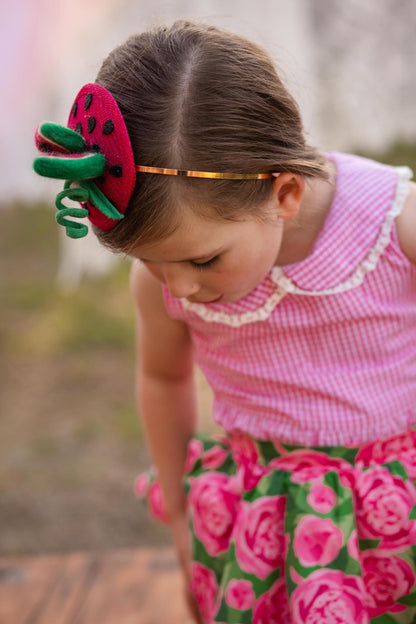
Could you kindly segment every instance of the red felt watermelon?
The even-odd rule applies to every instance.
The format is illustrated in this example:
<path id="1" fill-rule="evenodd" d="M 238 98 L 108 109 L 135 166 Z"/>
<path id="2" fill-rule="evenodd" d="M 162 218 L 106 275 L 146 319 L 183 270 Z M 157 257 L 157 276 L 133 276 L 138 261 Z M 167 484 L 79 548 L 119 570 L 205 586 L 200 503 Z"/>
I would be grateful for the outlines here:
<path id="1" fill-rule="evenodd" d="M 115 100 L 108 90 L 97 84 L 87 84 L 79 92 L 72 107 L 68 121 L 68 127 L 80 133 L 86 142 L 87 151 L 96 151 L 102 153 L 106 159 L 106 167 L 104 175 L 94 181 L 100 189 L 122 215 L 125 212 L 134 189 L 136 178 L 136 173 L 132 149 L 127 129 L 119 108 Z M 118 222 L 106 216 L 92 204 L 88 203 L 89 217 L 91 222 L 102 230 L 108 230 L 114 227 Z"/>

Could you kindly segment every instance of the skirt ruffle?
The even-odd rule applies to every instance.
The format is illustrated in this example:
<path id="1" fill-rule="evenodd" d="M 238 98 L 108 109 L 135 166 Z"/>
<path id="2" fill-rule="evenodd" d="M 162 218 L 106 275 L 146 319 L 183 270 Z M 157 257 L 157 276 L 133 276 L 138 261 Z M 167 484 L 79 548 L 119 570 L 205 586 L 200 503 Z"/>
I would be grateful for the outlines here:
<path id="1" fill-rule="evenodd" d="M 197 437 L 190 441 L 184 483 L 187 494 L 189 519 L 192 536 L 192 588 L 205 623 L 271 624 L 416 624 L 416 431 L 412 430 L 388 439 L 357 447 L 306 448 L 256 440 L 242 433 L 207 438 Z M 167 523 L 160 487 L 155 474 L 149 472 L 139 476 L 135 492 L 146 500 L 153 515 Z"/>

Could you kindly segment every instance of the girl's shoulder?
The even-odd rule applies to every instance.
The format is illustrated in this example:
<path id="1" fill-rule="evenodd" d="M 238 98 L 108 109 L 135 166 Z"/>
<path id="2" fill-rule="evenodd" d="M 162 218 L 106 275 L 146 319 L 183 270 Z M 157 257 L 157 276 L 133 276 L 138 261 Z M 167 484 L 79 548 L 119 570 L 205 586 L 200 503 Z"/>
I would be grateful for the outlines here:
<path id="1" fill-rule="evenodd" d="M 401 212 L 396 219 L 396 229 L 400 245 L 402 250 L 411 261 L 416 264 L 416 183 L 412 182 L 409 182 L 409 192 Z"/>
<path id="2" fill-rule="evenodd" d="M 187 326 L 182 322 L 170 317 L 166 309 L 161 283 L 154 277 L 140 261 L 134 260 L 131 268 L 130 283 L 131 291 L 137 312 L 137 329 L 138 351 L 141 363 L 141 370 L 149 376 L 167 379 L 175 379 L 187 377 L 192 369 L 192 362 L 191 343 Z"/>
<path id="3" fill-rule="evenodd" d="M 348 154 L 333 153 L 338 166 L 344 173 L 346 181 L 345 187 L 352 195 L 363 192 L 356 185 L 357 180 L 361 178 L 362 183 L 369 189 L 370 193 L 375 199 L 369 201 L 368 208 L 373 210 L 373 215 L 379 214 L 380 218 L 384 219 L 384 211 L 387 207 L 387 214 L 393 214 L 397 238 L 401 249 L 411 262 L 416 263 L 416 184 L 410 181 L 413 172 L 407 167 L 394 167 L 364 157 Z M 382 202 L 382 196 L 379 192 L 380 184 L 388 180 L 390 175 L 397 192 L 391 207 L 388 201 L 390 190 L 387 186 L 386 201 Z M 368 214 L 366 210 L 366 219 Z"/>
<path id="4" fill-rule="evenodd" d="M 149 327 L 153 325 L 157 327 L 164 323 L 174 325 L 178 324 L 168 314 L 166 306 L 162 283 L 155 277 L 150 272 L 141 261 L 135 259 L 132 263 L 130 274 L 130 289 L 133 301 L 136 308 L 139 319 Z"/>
<path id="5" fill-rule="evenodd" d="M 130 289 L 134 303 L 139 312 L 144 311 L 149 307 L 154 307 L 155 311 L 159 307 L 163 307 L 163 298 L 161 284 L 154 278 L 140 261 L 136 259 L 132 263 L 130 273 Z"/>

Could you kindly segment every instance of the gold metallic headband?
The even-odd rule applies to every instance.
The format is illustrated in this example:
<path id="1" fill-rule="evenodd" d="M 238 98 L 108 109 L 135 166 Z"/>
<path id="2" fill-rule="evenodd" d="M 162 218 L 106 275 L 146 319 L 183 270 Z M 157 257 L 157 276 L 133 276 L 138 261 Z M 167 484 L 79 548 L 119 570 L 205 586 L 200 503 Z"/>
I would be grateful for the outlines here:
<path id="1" fill-rule="evenodd" d="M 136 170 L 139 172 L 188 177 L 199 178 L 221 179 L 240 180 L 269 179 L 276 176 L 276 174 L 270 173 L 248 174 L 226 173 L 199 171 L 184 170 L 156 167 L 136 165 Z"/>

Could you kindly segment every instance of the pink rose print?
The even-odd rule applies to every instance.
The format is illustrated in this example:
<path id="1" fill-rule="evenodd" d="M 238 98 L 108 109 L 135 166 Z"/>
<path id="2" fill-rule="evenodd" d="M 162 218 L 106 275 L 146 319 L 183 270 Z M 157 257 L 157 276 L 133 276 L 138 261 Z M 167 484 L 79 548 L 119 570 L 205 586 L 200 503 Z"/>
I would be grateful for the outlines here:
<path id="1" fill-rule="evenodd" d="M 401 456 L 400 460 L 404 467 L 408 477 L 414 481 L 416 481 L 416 447 L 411 450 L 405 453 Z"/>
<path id="2" fill-rule="evenodd" d="M 369 466 L 368 465 L 380 464 L 399 459 L 403 465 L 410 479 L 416 480 L 416 430 L 411 430 L 392 437 L 365 445 L 360 450 L 356 458 L 357 465 Z"/>
<path id="3" fill-rule="evenodd" d="M 292 624 L 289 610 L 289 606 L 285 581 L 283 578 L 276 581 L 269 591 L 259 597 L 255 604 L 253 611 L 253 624 Z"/>
<path id="4" fill-rule="evenodd" d="M 353 559 L 360 560 L 360 556 L 358 546 L 358 541 L 357 532 L 355 528 L 351 533 L 347 543 L 347 549 L 349 556 L 353 558 Z"/>
<path id="5" fill-rule="evenodd" d="M 314 571 L 306 580 L 295 589 L 291 597 L 292 615 L 292 624 L 330 624 L 334 623 L 341 624 L 370 624 L 364 604 L 365 591 L 362 579 L 358 576 L 346 575 L 340 571 L 323 569 Z"/>
<path id="6" fill-rule="evenodd" d="M 295 554 L 302 566 L 309 567 L 318 565 L 324 566 L 333 561 L 338 555 L 343 542 L 343 536 L 341 530 L 329 519 L 322 519 L 312 515 L 303 516 L 295 530 L 294 537 L 293 546 Z"/>
<path id="7" fill-rule="evenodd" d="M 416 543 L 416 520 L 409 520 L 409 515 L 412 508 L 416 503 L 416 489 L 412 482 L 408 480 L 404 481 L 400 476 L 392 475 L 385 467 L 375 466 L 360 474 L 357 479 L 356 498 L 355 502 L 358 533 L 361 538 L 381 539 L 380 548 L 401 549 Z"/>
<path id="8" fill-rule="evenodd" d="M 356 464 L 366 466 L 385 463 L 395 459 L 399 459 L 405 463 L 410 478 L 416 479 L 416 431 L 411 430 L 383 440 L 379 440 L 362 446 L 356 457 Z"/>
<path id="9" fill-rule="evenodd" d="M 406 606 L 396 602 L 397 599 L 409 593 L 415 581 L 415 577 L 409 564 L 405 561 L 396 556 L 390 555 L 385 555 L 377 551 L 366 551 L 361 554 L 363 570 L 364 583 L 366 587 L 367 593 L 366 605 L 368 609 L 369 617 L 374 618 L 383 614 L 387 611 L 396 613 L 405 610 Z"/>
<path id="10" fill-rule="evenodd" d="M 327 486 L 320 483 L 317 483 L 312 486 L 310 491 L 307 497 L 307 501 L 310 506 L 317 512 L 322 514 L 326 514 L 330 512 L 334 506 L 336 501 L 336 497 L 335 493 L 333 489 Z"/>
<path id="11" fill-rule="evenodd" d="M 138 477 L 135 482 L 134 488 L 136 495 L 140 498 L 145 497 L 146 494 L 149 486 L 150 478 L 149 480 L 149 475 L 145 472 L 138 476 Z"/>
<path id="12" fill-rule="evenodd" d="M 260 457 L 257 445 L 253 438 L 244 433 L 235 431 L 230 437 L 230 447 L 236 462 L 237 463 L 245 462 L 252 463 L 256 463 Z"/>
<path id="13" fill-rule="evenodd" d="M 238 466 L 236 477 L 240 485 L 240 488 L 245 491 L 249 491 L 255 488 L 258 483 L 263 476 L 270 473 L 270 469 L 266 466 L 259 464 L 255 464 L 243 463 Z"/>
<path id="14" fill-rule="evenodd" d="M 196 462 L 201 456 L 203 452 L 203 446 L 202 441 L 194 438 L 192 438 L 188 444 L 187 455 L 185 467 L 185 472 L 188 473 L 192 470 Z"/>
<path id="15" fill-rule="evenodd" d="M 148 490 L 148 503 L 149 509 L 152 515 L 157 519 L 162 522 L 167 523 L 169 522 L 169 518 L 164 504 L 162 490 L 159 481 L 154 481 L 150 486 Z"/>
<path id="16" fill-rule="evenodd" d="M 290 566 L 289 570 L 290 576 L 293 582 L 297 584 L 303 583 L 305 579 L 297 573 L 294 567 L 295 566 Z"/>
<path id="17" fill-rule="evenodd" d="M 213 469 L 217 468 L 223 464 L 228 454 L 226 450 L 219 446 L 215 446 L 205 452 L 202 456 L 202 465 L 204 468 Z"/>
<path id="18" fill-rule="evenodd" d="M 219 607 L 219 601 L 217 600 L 218 588 L 216 577 L 213 571 L 200 563 L 194 562 L 191 569 L 191 582 L 190 586 L 191 590 L 194 595 L 203 619 L 207 624 L 211 624 L 212 621 Z"/>
<path id="19" fill-rule="evenodd" d="M 286 541 L 284 535 L 284 516 L 286 501 L 284 496 L 265 496 L 251 503 L 242 502 L 237 518 L 233 535 L 235 541 L 236 555 L 237 560 L 242 570 L 256 575 L 262 579 L 266 578 L 272 571 L 283 564 L 286 548 Z"/>
<path id="20" fill-rule="evenodd" d="M 335 471 L 339 474 L 342 485 L 347 486 L 352 485 L 353 474 L 353 470 L 351 466 L 347 461 L 337 458 L 332 458 L 322 452 L 310 450 L 299 449 L 271 461 L 268 465 L 272 468 L 291 472 L 291 482 L 300 483 L 318 480 L 328 472 Z"/>
<path id="21" fill-rule="evenodd" d="M 233 487 L 233 481 L 222 473 L 210 472 L 195 478 L 190 479 L 189 503 L 194 523 L 194 529 L 197 537 L 204 545 L 208 553 L 213 556 L 227 550 L 238 509 L 240 497 Z"/>
<path id="22" fill-rule="evenodd" d="M 225 600 L 228 605 L 234 609 L 243 610 L 250 609 L 255 599 L 255 596 L 251 582 L 247 580 L 237 580 L 233 579 L 228 583 L 225 595 Z"/>
<path id="23" fill-rule="evenodd" d="M 248 491 L 252 490 L 263 476 L 270 473 L 270 469 L 264 465 L 258 462 L 260 456 L 256 442 L 249 436 L 241 432 L 234 432 L 230 437 L 230 447 L 235 461 L 238 467 L 237 474 L 243 490 Z"/>

